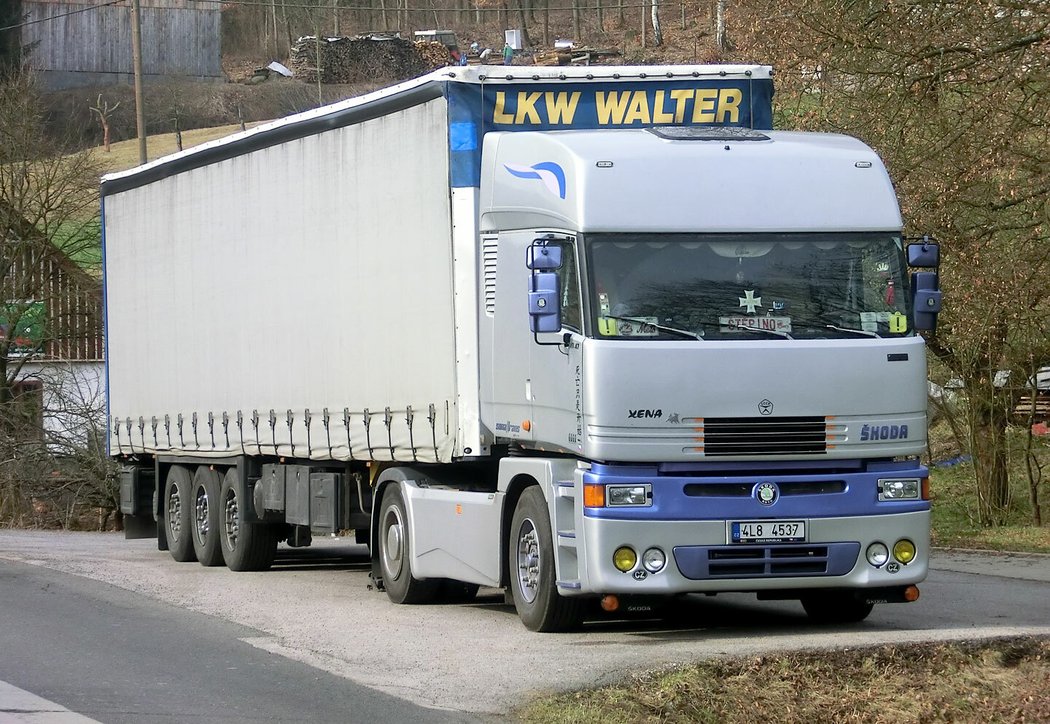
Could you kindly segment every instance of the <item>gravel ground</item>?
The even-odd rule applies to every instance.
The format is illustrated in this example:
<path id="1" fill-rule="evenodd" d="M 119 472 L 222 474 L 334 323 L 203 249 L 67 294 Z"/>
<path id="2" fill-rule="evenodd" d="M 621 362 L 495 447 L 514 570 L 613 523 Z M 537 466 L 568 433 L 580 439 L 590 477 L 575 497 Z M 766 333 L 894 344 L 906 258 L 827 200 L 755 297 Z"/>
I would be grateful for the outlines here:
<path id="1" fill-rule="evenodd" d="M 367 550 L 344 539 L 321 539 L 308 549 L 280 549 L 274 570 L 260 573 L 232 573 L 226 569 L 176 563 L 151 540 L 126 541 L 118 534 L 0 530 L 0 557 L 96 579 L 150 597 L 256 629 L 260 635 L 245 640 L 258 647 L 428 707 L 489 714 L 504 712 L 534 695 L 616 682 L 631 672 L 659 668 L 712 656 L 745 655 L 775 650 L 853 646 L 904 641 L 939 640 L 1050 632 L 1050 557 L 1026 556 L 995 557 L 971 552 L 939 552 L 923 598 L 916 604 L 879 606 L 864 624 L 833 630 L 810 627 L 796 602 L 756 602 L 753 596 L 734 594 L 687 601 L 673 621 L 597 621 L 575 634 L 547 635 L 527 632 L 499 591 L 485 588 L 471 605 L 395 606 L 384 595 L 369 589 Z M 1047 602 L 1042 611 L 1028 609 L 1015 618 L 990 615 L 998 596 L 1009 599 L 1002 587 L 1012 582 L 1023 585 L 1030 600 Z M 1004 577 L 976 586 L 983 571 Z"/>

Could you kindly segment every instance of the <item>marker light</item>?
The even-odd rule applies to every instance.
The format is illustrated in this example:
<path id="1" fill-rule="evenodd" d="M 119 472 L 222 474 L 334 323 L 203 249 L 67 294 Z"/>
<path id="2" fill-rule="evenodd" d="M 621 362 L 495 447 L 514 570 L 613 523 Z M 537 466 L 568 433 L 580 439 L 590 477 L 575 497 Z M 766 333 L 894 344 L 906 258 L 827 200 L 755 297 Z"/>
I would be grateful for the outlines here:
<path id="1" fill-rule="evenodd" d="M 612 507 L 644 507 L 652 505 L 652 484 L 621 485 L 607 485 L 607 506 Z"/>
<path id="2" fill-rule="evenodd" d="M 866 558 L 869 564 L 877 568 L 885 564 L 889 558 L 889 551 L 886 545 L 881 542 L 875 542 L 868 546 L 866 553 Z"/>
<path id="3" fill-rule="evenodd" d="M 666 563 L 666 555 L 661 549 L 653 547 L 646 550 L 643 554 L 642 561 L 643 567 L 651 573 L 656 573 L 663 569 Z"/>
<path id="4" fill-rule="evenodd" d="M 605 507 L 605 486 L 600 484 L 584 483 L 584 506 L 590 508 L 600 508 Z"/>
<path id="5" fill-rule="evenodd" d="M 922 486 L 920 479 L 914 478 L 909 479 L 878 479 L 879 501 L 905 500 L 919 500 Z"/>
<path id="6" fill-rule="evenodd" d="M 616 568 L 622 572 L 627 572 L 633 569 L 637 562 L 637 554 L 633 549 L 627 546 L 622 546 L 614 551 L 613 561 Z"/>
<path id="7" fill-rule="evenodd" d="M 916 548 L 914 543 L 907 539 L 900 539 L 893 545 L 893 555 L 896 560 L 903 564 L 908 564 L 914 560 L 916 553 Z"/>

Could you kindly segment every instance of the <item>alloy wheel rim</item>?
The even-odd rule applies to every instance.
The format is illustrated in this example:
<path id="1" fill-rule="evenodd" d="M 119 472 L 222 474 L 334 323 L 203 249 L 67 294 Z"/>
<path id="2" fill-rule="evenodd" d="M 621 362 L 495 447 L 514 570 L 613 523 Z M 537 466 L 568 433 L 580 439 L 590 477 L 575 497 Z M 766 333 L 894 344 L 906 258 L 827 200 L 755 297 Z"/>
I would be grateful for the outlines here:
<path id="1" fill-rule="evenodd" d="M 540 572 L 539 539 L 534 522 L 527 517 L 521 524 L 519 529 L 517 551 L 517 563 L 519 591 L 526 603 L 533 603 L 538 595 Z"/>

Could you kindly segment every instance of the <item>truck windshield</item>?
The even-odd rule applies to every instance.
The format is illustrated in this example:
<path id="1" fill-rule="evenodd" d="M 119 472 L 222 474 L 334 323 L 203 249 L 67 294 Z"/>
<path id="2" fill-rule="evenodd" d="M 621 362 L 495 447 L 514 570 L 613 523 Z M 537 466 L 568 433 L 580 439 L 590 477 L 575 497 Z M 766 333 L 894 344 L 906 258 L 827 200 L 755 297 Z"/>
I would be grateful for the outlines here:
<path id="1" fill-rule="evenodd" d="M 912 334 L 908 300 L 909 295 L 901 237 L 889 234 L 744 234 L 740 235 L 628 234 L 593 234 L 585 239 L 591 322 L 595 337 L 625 339 L 680 339 L 692 337 L 702 340 L 778 339 L 783 340 L 904 336 Z"/>

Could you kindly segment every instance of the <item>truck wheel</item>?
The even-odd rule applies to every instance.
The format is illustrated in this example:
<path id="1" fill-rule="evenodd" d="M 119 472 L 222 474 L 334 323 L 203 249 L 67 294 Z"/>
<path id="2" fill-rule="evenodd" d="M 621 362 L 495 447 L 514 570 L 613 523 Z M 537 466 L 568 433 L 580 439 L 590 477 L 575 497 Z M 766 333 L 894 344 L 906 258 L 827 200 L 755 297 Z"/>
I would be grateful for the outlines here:
<path id="1" fill-rule="evenodd" d="M 438 596 L 442 579 L 417 579 L 411 573 L 409 550 L 410 534 L 406 509 L 402 494 L 396 483 L 388 486 L 383 494 L 378 535 L 378 552 L 385 590 L 392 601 L 401 604 L 417 604 L 434 602 Z"/>
<path id="2" fill-rule="evenodd" d="M 181 466 L 172 466 L 169 470 L 166 478 L 163 507 L 165 532 L 170 553 L 177 562 L 187 562 L 196 560 L 192 539 L 192 496 L 191 492 L 192 482 L 189 470 Z"/>
<path id="3" fill-rule="evenodd" d="M 844 624 L 860 622 L 870 614 L 874 605 L 858 599 L 849 594 L 833 593 L 825 593 L 821 595 L 801 598 L 801 603 L 811 621 L 820 624 Z"/>
<path id="4" fill-rule="evenodd" d="M 518 615 L 529 630 L 543 632 L 559 632 L 571 630 L 579 626 L 583 617 L 583 600 L 561 596 L 556 588 L 553 543 L 547 504 L 539 487 L 533 486 L 523 492 L 514 511 L 507 548 L 511 592 Z"/>
<path id="5" fill-rule="evenodd" d="M 198 561 L 205 566 L 215 566 L 222 565 L 223 559 L 219 541 L 220 519 L 220 507 L 219 503 L 221 482 L 218 472 L 204 465 L 196 467 L 192 485 L 193 517 L 192 534 L 193 547 Z"/>
<path id="6" fill-rule="evenodd" d="M 218 500 L 220 508 L 218 531 L 222 556 L 227 566 L 234 571 L 258 571 L 268 569 L 274 561 L 278 539 L 278 526 L 256 521 L 250 522 L 243 520 L 243 509 L 237 493 L 237 469 L 231 468 L 225 475 L 222 481 Z"/>

